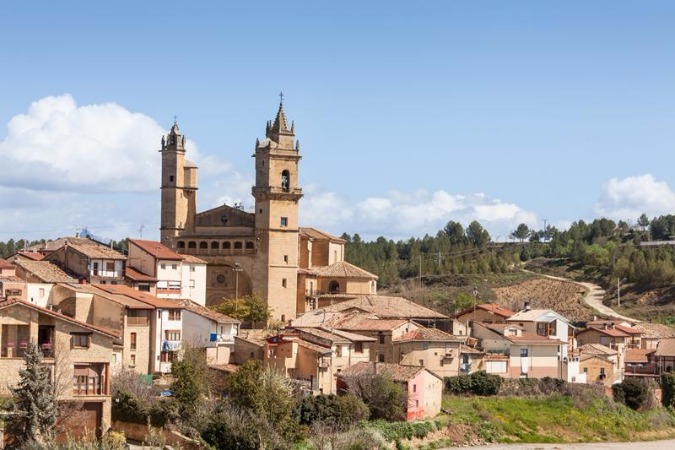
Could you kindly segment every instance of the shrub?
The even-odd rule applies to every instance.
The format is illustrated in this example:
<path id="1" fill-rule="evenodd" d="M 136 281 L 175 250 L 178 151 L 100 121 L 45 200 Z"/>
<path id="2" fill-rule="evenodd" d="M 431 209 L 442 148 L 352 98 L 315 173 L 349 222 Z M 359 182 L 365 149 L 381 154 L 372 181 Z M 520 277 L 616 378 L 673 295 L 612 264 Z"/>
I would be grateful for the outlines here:
<path id="1" fill-rule="evenodd" d="M 309 425 L 315 422 L 321 422 L 343 426 L 356 423 L 369 417 L 369 412 L 368 408 L 361 399 L 353 395 L 338 396 L 332 394 L 328 395 L 309 396 L 305 397 L 299 402 L 297 410 L 298 420 L 301 424 Z"/>
<path id="2" fill-rule="evenodd" d="M 662 405 L 665 407 L 675 407 L 675 373 L 669 372 L 671 373 L 663 373 L 661 376 L 662 400 Z"/>
<path id="3" fill-rule="evenodd" d="M 649 400 L 650 394 L 650 390 L 647 384 L 635 378 L 627 378 L 620 383 L 613 386 L 613 392 L 614 400 L 622 403 L 634 410 L 639 410 Z"/>
<path id="4" fill-rule="evenodd" d="M 475 395 L 486 396 L 496 395 L 499 391 L 503 380 L 500 376 L 491 374 L 484 371 L 479 371 L 469 375 L 462 375 L 455 377 L 445 377 L 445 389 L 446 393 L 457 395 L 468 394 L 470 393 Z"/>

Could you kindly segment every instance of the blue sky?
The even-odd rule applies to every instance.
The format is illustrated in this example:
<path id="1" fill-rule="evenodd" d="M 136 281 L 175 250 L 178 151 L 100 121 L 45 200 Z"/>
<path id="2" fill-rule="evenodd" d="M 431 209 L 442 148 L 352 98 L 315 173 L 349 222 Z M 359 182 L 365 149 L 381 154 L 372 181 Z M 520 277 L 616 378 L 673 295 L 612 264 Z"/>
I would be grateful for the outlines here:
<path id="1" fill-rule="evenodd" d="M 382 235 L 396 239 L 435 233 L 450 219 L 466 224 L 476 219 L 502 241 L 521 221 L 541 229 L 544 219 L 560 227 L 601 216 L 634 221 L 643 211 L 652 216 L 675 212 L 675 126 L 675 3 L 658 1 L 604 2 L 485 2 L 477 1 L 273 2 L 2 2 L 0 37 L 0 168 L 0 240 L 60 236 L 87 225 L 97 234 L 113 237 L 137 236 L 142 223 L 145 237 L 157 237 L 159 202 L 159 138 L 176 116 L 200 168 L 199 210 L 225 202 L 251 204 L 253 145 L 277 110 L 279 90 L 284 92 L 286 113 L 295 122 L 303 153 L 300 180 L 306 194 L 301 207 L 301 223 L 338 234 L 349 232 L 372 238 Z"/>

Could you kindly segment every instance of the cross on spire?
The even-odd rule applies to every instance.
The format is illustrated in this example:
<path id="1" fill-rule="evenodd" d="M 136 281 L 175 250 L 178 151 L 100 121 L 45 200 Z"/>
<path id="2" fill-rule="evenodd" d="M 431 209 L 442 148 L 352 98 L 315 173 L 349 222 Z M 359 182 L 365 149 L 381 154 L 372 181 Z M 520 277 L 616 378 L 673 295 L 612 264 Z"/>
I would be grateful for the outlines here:
<path id="1" fill-rule="evenodd" d="M 174 125 L 177 125 L 177 115 L 174 115 Z"/>
<path id="2" fill-rule="evenodd" d="M 283 104 L 283 100 L 284 96 L 283 92 L 280 92 L 279 96 L 280 98 L 280 104 Z"/>

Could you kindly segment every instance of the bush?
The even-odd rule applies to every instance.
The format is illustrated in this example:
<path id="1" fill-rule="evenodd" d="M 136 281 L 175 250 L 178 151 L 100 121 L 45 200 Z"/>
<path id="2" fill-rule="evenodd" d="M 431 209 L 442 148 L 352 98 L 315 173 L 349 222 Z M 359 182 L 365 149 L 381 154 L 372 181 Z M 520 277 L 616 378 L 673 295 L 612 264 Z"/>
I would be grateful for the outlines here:
<path id="1" fill-rule="evenodd" d="M 665 407 L 675 407 L 675 373 L 663 373 L 661 376 L 662 400 L 662 405 Z"/>
<path id="2" fill-rule="evenodd" d="M 491 374 L 484 371 L 479 371 L 469 375 L 462 375 L 455 377 L 445 377 L 445 392 L 450 394 L 457 395 L 470 394 L 484 396 L 496 395 L 501 387 L 503 380 L 500 376 Z"/>
<path id="3" fill-rule="evenodd" d="M 327 395 L 309 396 L 305 397 L 298 403 L 297 412 L 298 420 L 301 424 L 310 425 L 316 422 L 323 422 L 327 424 L 334 424 L 340 426 L 344 426 L 356 423 L 369 418 L 369 412 L 368 408 L 361 399 L 353 395 L 338 396 L 331 394 Z"/>
<path id="4" fill-rule="evenodd" d="M 650 397 L 650 390 L 647 384 L 635 378 L 626 378 L 624 381 L 613 386 L 613 395 L 615 401 L 623 403 L 630 408 L 634 410 L 638 410 L 646 404 Z"/>
<path id="5" fill-rule="evenodd" d="M 436 431 L 436 424 L 432 421 L 400 422 L 390 422 L 379 420 L 371 423 L 370 426 L 378 430 L 384 437 L 388 441 L 393 442 L 397 442 L 401 440 L 409 440 L 414 438 L 421 439 L 425 437 L 430 433 Z"/>

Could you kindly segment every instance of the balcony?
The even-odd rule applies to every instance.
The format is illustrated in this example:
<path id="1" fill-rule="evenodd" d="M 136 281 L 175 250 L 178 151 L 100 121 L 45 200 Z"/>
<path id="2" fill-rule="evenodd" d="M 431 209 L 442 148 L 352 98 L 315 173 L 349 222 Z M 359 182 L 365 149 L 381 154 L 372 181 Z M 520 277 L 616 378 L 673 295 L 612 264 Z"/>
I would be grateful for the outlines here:
<path id="1" fill-rule="evenodd" d="M 182 341 L 176 341 L 165 340 L 162 344 L 162 351 L 169 352 L 175 352 L 180 350 L 182 346 Z"/>
<path id="2" fill-rule="evenodd" d="M 462 363 L 460 366 L 460 371 L 463 372 L 467 373 L 471 371 L 471 363 Z"/>
<path id="3" fill-rule="evenodd" d="M 130 326 L 136 326 L 141 327 L 141 326 L 145 327 L 149 325 L 149 321 L 148 317 L 127 317 L 127 325 Z"/>

